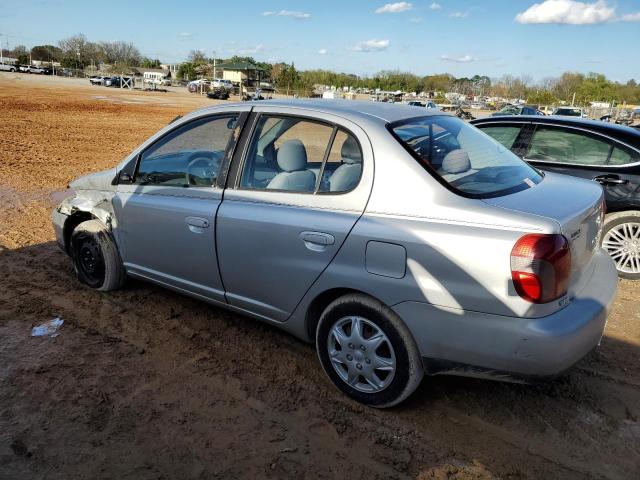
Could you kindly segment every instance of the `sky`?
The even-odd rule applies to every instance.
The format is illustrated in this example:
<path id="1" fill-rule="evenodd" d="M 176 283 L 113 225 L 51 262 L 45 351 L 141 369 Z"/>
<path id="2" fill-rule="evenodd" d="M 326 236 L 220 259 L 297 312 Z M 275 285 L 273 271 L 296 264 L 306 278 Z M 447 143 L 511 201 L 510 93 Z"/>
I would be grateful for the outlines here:
<path id="1" fill-rule="evenodd" d="M 398 69 L 423 75 L 447 72 L 457 76 L 487 75 L 493 78 L 507 74 L 532 76 L 536 81 L 566 71 L 599 72 L 616 81 L 640 80 L 640 0 L 414 0 L 410 2 L 350 0 L 209 1 L 189 0 L 180 2 L 160 0 L 107 1 L 75 0 L 0 0 L 0 41 L 4 46 L 49 44 L 78 33 L 83 33 L 92 41 L 132 41 L 144 55 L 168 63 L 184 61 L 192 49 L 201 49 L 209 56 L 220 58 L 244 54 L 262 61 L 295 63 L 297 69 L 321 68 L 369 76 L 377 71 Z"/>

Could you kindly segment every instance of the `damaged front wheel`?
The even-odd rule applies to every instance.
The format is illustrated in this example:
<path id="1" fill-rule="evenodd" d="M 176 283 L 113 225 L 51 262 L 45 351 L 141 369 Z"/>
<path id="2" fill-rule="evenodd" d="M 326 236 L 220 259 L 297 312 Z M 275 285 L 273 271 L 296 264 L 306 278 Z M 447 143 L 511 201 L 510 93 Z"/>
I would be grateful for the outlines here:
<path id="1" fill-rule="evenodd" d="M 106 227 L 97 220 L 89 220 L 79 224 L 72 233 L 71 240 L 71 251 L 77 277 L 83 284 L 100 291 L 109 291 L 117 289 L 123 285 L 125 278 L 125 273 L 117 247 Z"/>

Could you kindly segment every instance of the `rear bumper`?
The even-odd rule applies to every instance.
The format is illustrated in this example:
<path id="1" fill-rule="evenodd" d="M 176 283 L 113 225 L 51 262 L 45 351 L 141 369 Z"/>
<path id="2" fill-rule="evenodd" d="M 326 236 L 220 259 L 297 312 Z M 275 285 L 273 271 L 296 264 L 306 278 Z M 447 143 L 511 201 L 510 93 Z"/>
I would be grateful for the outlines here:
<path id="1" fill-rule="evenodd" d="M 558 374 L 570 367 L 596 347 L 600 342 L 617 288 L 617 274 L 614 263 L 604 251 L 600 250 L 594 257 L 594 267 L 590 278 L 582 289 L 566 307 L 549 316 L 532 319 L 494 315 L 436 306 L 418 302 L 403 302 L 393 307 L 411 331 L 423 357 L 437 359 L 439 364 L 457 366 L 440 372 L 478 376 L 478 372 L 503 378 L 509 374 L 520 376 L 546 376 Z"/>

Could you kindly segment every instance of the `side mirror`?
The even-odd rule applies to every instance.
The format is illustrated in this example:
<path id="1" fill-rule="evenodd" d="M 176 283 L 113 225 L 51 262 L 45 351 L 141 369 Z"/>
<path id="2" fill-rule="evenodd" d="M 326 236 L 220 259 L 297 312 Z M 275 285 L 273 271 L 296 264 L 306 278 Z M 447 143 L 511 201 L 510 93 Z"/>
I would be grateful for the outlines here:
<path id="1" fill-rule="evenodd" d="M 133 182 L 133 178 L 132 177 L 129 173 L 122 171 L 119 176 L 119 183 L 124 184 L 132 183 Z"/>
<path id="2" fill-rule="evenodd" d="M 237 122 L 237 118 L 235 117 L 234 117 L 230 119 L 229 120 L 227 123 L 227 128 L 230 130 L 234 129 L 236 126 Z"/>

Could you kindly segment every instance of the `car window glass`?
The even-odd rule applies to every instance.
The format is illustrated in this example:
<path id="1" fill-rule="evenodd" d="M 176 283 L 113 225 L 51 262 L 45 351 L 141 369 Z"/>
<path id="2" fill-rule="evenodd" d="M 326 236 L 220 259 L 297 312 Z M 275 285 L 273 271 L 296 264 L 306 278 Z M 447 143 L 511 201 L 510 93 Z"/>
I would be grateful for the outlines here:
<path id="1" fill-rule="evenodd" d="M 640 160 L 640 154 L 637 152 L 625 147 L 619 146 L 615 146 L 612 151 L 608 164 L 611 165 L 615 165 L 619 166 L 639 162 Z"/>
<path id="2" fill-rule="evenodd" d="M 198 120 L 177 128 L 147 149 L 141 156 L 136 182 L 145 184 L 179 186 L 211 186 L 215 184 L 226 147 L 235 125 L 234 116 L 225 116 Z"/>
<path id="3" fill-rule="evenodd" d="M 331 192 L 336 193 L 350 191 L 357 185 L 360 179 L 362 170 L 362 153 L 359 145 L 356 139 L 350 134 L 342 130 L 338 130 L 335 137 L 323 171 L 322 180 L 319 187 L 319 192 Z"/>
<path id="4" fill-rule="evenodd" d="M 284 117 L 261 115 L 255 129 L 243 168 L 240 184 L 242 188 L 278 190 L 297 192 L 314 192 L 317 180 L 333 131 L 333 127 L 320 123 L 293 117 Z"/>
<path id="5" fill-rule="evenodd" d="M 487 134 L 504 146 L 509 149 L 511 149 L 520 131 L 521 127 L 519 126 L 480 126 L 479 128 L 485 133 Z"/>
<path id="6" fill-rule="evenodd" d="M 533 187 L 543 179 L 540 174 L 502 145 L 492 140 L 474 127 L 455 117 L 445 116 L 430 116 L 401 122 L 392 127 L 393 132 L 406 147 L 412 151 L 422 164 L 439 177 L 453 189 L 477 198 L 493 197 L 503 195 Z"/>
<path id="7" fill-rule="evenodd" d="M 584 165 L 602 165 L 606 164 L 611 146 L 608 141 L 599 139 L 582 132 L 546 127 L 538 127 L 533 136 L 527 158 L 531 160 L 551 161 L 561 163 Z"/>

